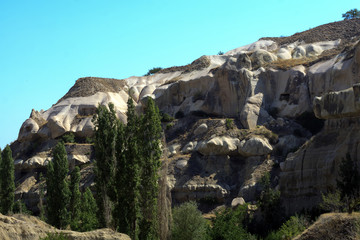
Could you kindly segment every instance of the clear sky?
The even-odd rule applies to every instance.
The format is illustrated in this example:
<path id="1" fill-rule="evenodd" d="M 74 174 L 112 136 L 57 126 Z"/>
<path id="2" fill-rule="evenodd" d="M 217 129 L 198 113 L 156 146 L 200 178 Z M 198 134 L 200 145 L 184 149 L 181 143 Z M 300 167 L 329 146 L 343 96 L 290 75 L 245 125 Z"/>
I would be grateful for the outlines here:
<path id="1" fill-rule="evenodd" d="M 185 65 L 203 55 L 214 55 L 220 51 L 224 52 L 253 42 L 264 36 L 287 36 L 327 23 L 342 20 L 341 15 L 352 8 L 360 8 L 359 1 L 351 0 L 310 0 L 295 1 L 289 0 L 255 0 L 251 1 L 235 0 L 183 0 L 179 1 L 159 0 L 64 0 L 53 1 L 24 0 L 0 0 L 0 110 L 0 148 L 17 139 L 18 132 L 22 124 L 29 116 L 33 108 L 37 110 L 49 108 L 68 91 L 78 78 L 88 76 L 116 78 L 121 79 L 136 75 L 144 75 L 151 67 L 165 67 Z"/>

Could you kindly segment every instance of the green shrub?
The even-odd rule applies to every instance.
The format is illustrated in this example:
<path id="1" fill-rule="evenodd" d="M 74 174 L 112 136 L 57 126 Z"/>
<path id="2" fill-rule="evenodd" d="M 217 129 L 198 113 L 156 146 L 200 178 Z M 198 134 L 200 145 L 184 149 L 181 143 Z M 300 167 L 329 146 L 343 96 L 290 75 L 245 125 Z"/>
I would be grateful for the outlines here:
<path id="1" fill-rule="evenodd" d="M 27 208 L 24 202 L 20 200 L 18 200 L 14 203 L 13 210 L 14 213 L 27 214 L 29 215 L 33 213 L 29 210 Z"/>
<path id="2" fill-rule="evenodd" d="M 47 233 L 47 236 L 43 238 L 40 238 L 40 240 L 69 240 L 69 237 L 68 237 L 62 233 L 58 233 L 56 232 L 54 233 Z"/>
<path id="3" fill-rule="evenodd" d="M 207 227 L 206 220 L 202 216 L 201 212 L 197 208 L 197 204 L 194 202 L 187 202 L 173 209 L 173 223 L 171 229 L 171 240 L 184 240 L 182 239 L 190 240 L 196 240 L 207 239 L 206 231 Z"/>
<path id="4" fill-rule="evenodd" d="M 161 113 L 161 122 L 171 122 L 175 120 L 175 118 L 166 113 Z"/>
<path id="5" fill-rule="evenodd" d="M 92 144 L 94 143 L 94 139 L 91 137 L 86 137 L 85 139 L 85 143 Z"/>
<path id="6" fill-rule="evenodd" d="M 160 67 L 155 67 L 151 69 L 144 75 L 147 76 L 148 76 L 156 73 L 160 71 L 161 70 L 163 69 Z"/>
<path id="7" fill-rule="evenodd" d="M 242 205 L 233 210 L 229 208 L 219 213 L 216 213 L 216 217 L 212 221 L 212 227 L 208 227 L 208 234 L 211 239 L 232 240 L 255 239 L 257 238 L 246 231 L 246 226 L 249 221 L 249 217 L 247 208 L 247 205 Z"/>
<path id="8" fill-rule="evenodd" d="M 227 129 L 230 130 L 228 129 L 233 129 L 234 127 L 234 123 L 233 119 L 226 119 L 226 123 L 225 124 Z"/>
<path id="9" fill-rule="evenodd" d="M 69 133 L 64 133 L 66 134 L 62 135 L 61 139 L 65 142 L 63 143 L 74 143 L 75 141 L 75 137 L 73 133 L 71 132 L 67 132 Z"/>
<path id="10" fill-rule="evenodd" d="M 170 123 L 166 124 L 166 130 L 170 130 L 174 125 L 174 123 Z"/>
<path id="11" fill-rule="evenodd" d="M 341 200 L 340 192 L 338 189 L 333 192 L 330 192 L 326 194 L 321 193 L 322 197 L 322 201 L 319 206 L 322 211 L 329 212 L 341 212 L 345 208 L 344 204 Z"/>
<path id="12" fill-rule="evenodd" d="M 281 226 L 279 230 L 270 233 L 265 239 L 266 240 L 288 240 L 293 239 L 293 238 L 301 233 L 310 225 L 308 220 L 304 217 L 295 215 L 296 216 L 293 216 Z"/>

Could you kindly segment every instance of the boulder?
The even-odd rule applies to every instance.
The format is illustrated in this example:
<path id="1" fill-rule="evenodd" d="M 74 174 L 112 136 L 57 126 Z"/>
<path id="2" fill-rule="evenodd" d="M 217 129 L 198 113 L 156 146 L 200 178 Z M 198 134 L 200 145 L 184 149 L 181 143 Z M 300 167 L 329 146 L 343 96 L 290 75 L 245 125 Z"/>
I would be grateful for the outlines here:
<path id="1" fill-rule="evenodd" d="M 238 198 L 234 198 L 231 203 L 231 207 L 234 208 L 240 205 L 244 205 L 246 203 L 244 199 L 241 197 L 236 197 Z"/>
<path id="2" fill-rule="evenodd" d="M 197 145 L 197 141 L 192 141 L 194 142 L 190 142 L 185 145 L 181 151 L 183 154 L 187 154 L 192 152 L 196 147 Z"/>
<path id="3" fill-rule="evenodd" d="M 277 56 L 275 55 L 274 54 L 262 49 L 258 49 L 260 50 L 256 50 L 251 56 L 251 59 L 253 59 L 254 65 L 260 67 L 258 66 L 263 66 L 264 64 L 272 62 L 277 60 Z"/>
<path id="4" fill-rule="evenodd" d="M 194 132 L 195 135 L 199 135 L 205 133 L 208 129 L 208 127 L 206 123 L 203 123 L 197 127 Z"/>
<path id="5" fill-rule="evenodd" d="M 174 144 L 168 147 L 168 156 L 172 156 L 176 155 L 179 151 L 181 146 L 180 144 Z"/>
<path id="6" fill-rule="evenodd" d="M 19 132 L 18 139 L 20 142 L 29 141 L 33 140 L 35 136 L 39 129 L 39 126 L 34 119 L 30 118 L 23 123 Z"/>
<path id="7" fill-rule="evenodd" d="M 303 46 L 299 46 L 295 48 L 293 53 L 292 58 L 297 59 L 302 58 L 306 56 L 306 50 Z"/>
<path id="8" fill-rule="evenodd" d="M 246 157 L 255 156 L 260 156 L 265 155 L 271 152 L 273 149 L 267 139 L 258 137 L 251 137 L 251 138 L 247 140 L 243 140 L 240 142 L 238 150 L 241 155 Z"/>
<path id="9" fill-rule="evenodd" d="M 276 55 L 279 59 L 286 60 L 291 59 L 292 57 L 291 55 L 291 51 L 289 49 L 285 48 L 280 48 L 277 53 Z"/>
<path id="10" fill-rule="evenodd" d="M 203 155 L 231 155 L 236 154 L 237 147 L 240 141 L 239 139 L 226 136 L 221 136 L 223 137 L 215 137 L 208 141 L 204 141 L 199 143 L 197 149 L 197 151 L 201 153 Z"/>
<path id="11" fill-rule="evenodd" d="M 185 169 L 188 163 L 188 160 L 181 159 L 177 161 L 176 164 L 176 168 L 180 169 L 181 170 Z"/>

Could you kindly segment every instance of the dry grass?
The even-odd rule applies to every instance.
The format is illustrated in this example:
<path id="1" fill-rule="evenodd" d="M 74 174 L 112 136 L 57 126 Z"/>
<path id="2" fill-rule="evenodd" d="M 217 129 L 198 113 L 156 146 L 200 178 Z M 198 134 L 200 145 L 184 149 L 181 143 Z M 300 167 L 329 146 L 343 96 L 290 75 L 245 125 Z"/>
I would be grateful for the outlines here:
<path id="1" fill-rule="evenodd" d="M 267 67 L 270 67 L 283 70 L 287 70 L 293 67 L 301 65 L 305 65 L 305 66 L 309 65 L 317 59 L 313 57 L 314 58 L 304 58 L 296 59 L 278 60 L 267 64 Z"/>
<path id="2" fill-rule="evenodd" d="M 326 239 L 346 240 L 359 239 L 360 235 L 359 236 L 360 229 L 359 227 L 360 213 L 356 212 L 351 214 L 343 213 L 330 213 L 321 215 L 317 221 L 307 229 L 299 236 L 294 239 L 298 240 Z"/>

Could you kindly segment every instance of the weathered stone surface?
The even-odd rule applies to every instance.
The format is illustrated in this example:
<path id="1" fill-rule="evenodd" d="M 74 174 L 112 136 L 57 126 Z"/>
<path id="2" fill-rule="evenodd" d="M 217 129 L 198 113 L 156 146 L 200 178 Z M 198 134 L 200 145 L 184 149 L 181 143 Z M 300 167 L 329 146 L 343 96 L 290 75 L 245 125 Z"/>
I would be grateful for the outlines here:
<path id="1" fill-rule="evenodd" d="M 208 127 L 206 123 L 204 123 L 200 125 L 195 129 L 194 133 L 195 135 L 199 135 L 205 133 L 208 129 Z"/>
<path id="2" fill-rule="evenodd" d="M 225 136 L 221 137 L 215 137 L 208 141 L 204 141 L 199 143 L 197 149 L 197 151 L 204 155 L 229 155 L 236 154 L 237 147 L 240 141 L 239 139 Z"/>
<path id="3" fill-rule="evenodd" d="M 233 207 L 233 208 L 238 206 L 240 205 L 244 205 L 246 203 L 244 199 L 241 197 L 236 197 L 238 198 L 234 198 L 231 203 L 231 207 Z"/>
<path id="4" fill-rule="evenodd" d="M 124 234 L 116 232 L 110 229 L 101 229 L 89 232 L 82 233 L 73 231 L 63 230 L 59 230 L 47 224 L 35 217 L 26 215 L 22 215 L 18 214 L 11 216 L 5 216 L 0 213 L 0 238 L 4 240 L 37 240 L 40 238 L 46 237 L 47 233 L 62 233 L 70 239 L 75 240 L 91 240 L 95 239 L 100 240 L 130 240 L 130 237 Z"/>
<path id="5" fill-rule="evenodd" d="M 197 141 L 192 141 L 194 142 L 190 142 L 185 145 L 181 151 L 184 154 L 191 153 L 194 149 L 195 151 L 195 149 L 197 145 Z"/>
<path id="6" fill-rule="evenodd" d="M 313 103 L 315 116 L 322 119 L 340 118 L 345 117 L 349 117 L 360 116 L 360 84 L 354 84 L 352 88 L 344 89 L 346 90 L 330 92 L 325 94 L 320 97 L 315 97 Z"/>
<path id="7" fill-rule="evenodd" d="M 262 123 L 266 122 L 266 118 L 270 118 L 269 117 L 268 113 L 266 116 L 265 112 L 267 111 L 261 109 L 261 107 L 263 99 L 263 93 L 259 93 L 255 95 L 248 98 L 246 104 L 245 104 L 243 109 L 240 114 L 240 120 L 242 124 L 245 128 L 252 129 L 256 128 L 256 126 L 261 124 Z"/>
<path id="8" fill-rule="evenodd" d="M 251 56 L 252 60 L 253 58 L 254 65 L 259 66 L 263 66 L 264 64 L 272 62 L 277 60 L 277 56 L 272 53 L 269 52 L 265 50 L 259 49 L 260 50 L 256 50 Z"/>
<path id="9" fill-rule="evenodd" d="M 247 157 L 252 156 L 258 156 L 265 155 L 271 152 L 273 149 L 268 140 L 263 138 L 257 137 L 253 137 L 247 140 L 243 140 L 240 142 L 238 150 L 240 154 Z"/>

